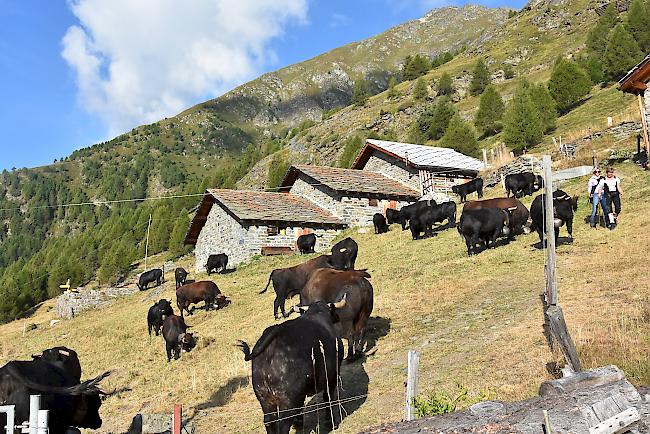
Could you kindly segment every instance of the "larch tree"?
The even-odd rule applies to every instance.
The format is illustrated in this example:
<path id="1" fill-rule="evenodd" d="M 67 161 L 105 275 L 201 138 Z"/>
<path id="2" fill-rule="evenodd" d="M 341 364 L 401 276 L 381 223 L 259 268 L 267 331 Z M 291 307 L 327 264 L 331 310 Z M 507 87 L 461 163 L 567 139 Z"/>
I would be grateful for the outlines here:
<path id="1" fill-rule="evenodd" d="M 501 121 L 505 108 L 504 102 L 496 89 L 493 85 L 488 85 L 481 96 L 478 110 L 475 116 L 474 123 L 481 134 L 494 134 L 498 132 L 501 127 L 500 121 Z"/>
<path id="2" fill-rule="evenodd" d="M 473 71 L 473 75 L 469 89 L 472 96 L 480 95 L 491 82 L 490 73 L 486 65 L 482 59 L 479 59 L 476 63 Z"/>
<path id="3" fill-rule="evenodd" d="M 591 80 L 584 70 L 578 66 L 575 62 L 562 58 L 558 58 L 554 65 L 548 85 L 549 92 L 555 101 L 557 106 L 557 110 L 562 114 L 566 113 L 582 100 L 590 92 L 592 85 Z"/>
<path id="4" fill-rule="evenodd" d="M 636 41 L 628 31 L 623 24 L 618 24 L 610 33 L 605 52 L 603 56 L 603 69 L 606 80 L 615 81 L 619 79 L 623 76 L 644 57 Z"/>

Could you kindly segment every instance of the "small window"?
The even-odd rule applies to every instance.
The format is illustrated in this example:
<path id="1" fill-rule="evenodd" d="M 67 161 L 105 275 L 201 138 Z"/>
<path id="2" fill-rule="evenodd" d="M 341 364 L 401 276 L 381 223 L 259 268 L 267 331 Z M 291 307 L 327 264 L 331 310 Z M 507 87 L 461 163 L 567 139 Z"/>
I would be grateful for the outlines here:
<path id="1" fill-rule="evenodd" d="M 269 236 L 273 236 L 278 235 L 279 231 L 279 230 L 278 226 L 267 226 L 267 235 Z"/>
<path id="2" fill-rule="evenodd" d="M 369 206 L 378 206 L 378 199 L 369 199 Z"/>

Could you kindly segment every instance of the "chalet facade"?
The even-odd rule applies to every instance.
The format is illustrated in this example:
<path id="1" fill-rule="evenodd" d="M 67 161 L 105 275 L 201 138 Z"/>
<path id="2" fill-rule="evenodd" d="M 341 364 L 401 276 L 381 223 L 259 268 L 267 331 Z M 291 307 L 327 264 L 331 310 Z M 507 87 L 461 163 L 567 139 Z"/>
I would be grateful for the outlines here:
<path id="1" fill-rule="evenodd" d="M 650 82 L 650 54 L 648 54 L 643 61 L 642 61 L 626 74 L 619 82 L 619 89 L 624 92 L 633 94 L 637 96 L 639 110 L 641 119 L 643 140 L 646 151 L 650 151 L 649 129 L 650 119 L 650 91 L 647 90 Z"/>
<path id="2" fill-rule="evenodd" d="M 208 189 L 200 202 L 185 239 L 185 244 L 195 245 L 195 272 L 203 271 L 209 254 L 227 253 L 230 265 L 236 265 L 249 260 L 256 255 L 294 251 L 297 236 L 307 233 L 314 233 L 318 236 L 316 246 L 317 251 L 326 250 L 336 236 L 346 225 L 343 221 L 304 198 L 292 194 L 213 189 Z"/>
<path id="3" fill-rule="evenodd" d="M 466 182 L 478 176 L 479 171 L 485 168 L 484 163 L 476 158 L 467 156 L 452 149 L 405 143 L 368 139 L 352 166 L 352 169 L 375 172 L 398 181 L 419 192 L 420 196 L 441 201 L 449 200 L 452 186 Z"/>
<path id="4" fill-rule="evenodd" d="M 305 198 L 351 226 L 371 226 L 374 213 L 384 213 L 387 208 L 399 209 L 403 206 L 416 201 L 420 198 L 420 193 L 410 185 L 403 183 L 377 172 L 306 165 L 295 165 L 290 168 L 281 185 L 280 191 Z"/>

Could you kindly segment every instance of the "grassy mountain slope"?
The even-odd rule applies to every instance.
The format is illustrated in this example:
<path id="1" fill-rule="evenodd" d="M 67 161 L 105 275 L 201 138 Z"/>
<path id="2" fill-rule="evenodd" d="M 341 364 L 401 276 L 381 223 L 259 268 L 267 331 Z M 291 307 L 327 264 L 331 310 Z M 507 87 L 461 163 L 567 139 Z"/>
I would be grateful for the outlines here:
<path id="1" fill-rule="evenodd" d="M 539 383 L 549 377 L 543 366 L 556 358 L 547 349 L 542 332 L 542 315 L 539 295 L 543 288 L 543 252 L 532 246 L 538 242 L 535 234 L 521 235 L 513 243 L 467 258 L 464 243 L 453 228 L 442 232 L 433 238 L 415 242 L 395 225 L 386 235 L 349 233 L 359 242 L 358 268 L 368 268 L 376 296 L 369 337 L 376 341 L 376 353 L 364 361 L 343 365 L 343 397 L 369 395 L 347 406 L 348 415 L 339 432 L 354 433 L 368 426 L 401 419 L 407 349 L 418 348 L 421 352 L 420 389 L 423 394 L 444 389 L 451 390 L 458 381 L 474 392 L 490 389 L 497 399 L 509 400 L 535 396 Z M 258 294 L 272 269 L 303 262 L 303 256 L 261 258 L 231 274 L 211 276 L 234 303 L 221 311 L 198 312 L 187 319 L 200 338 L 198 348 L 167 365 L 162 338 L 146 338 L 146 312 L 152 302 L 144 292 L 128 297 L 101 311 L 89 312 L 50 327 L 52 301 L 45 304 L 30 318 L 0 326 L 0 362 L 25 357 L 52 345 L 67 345 L 79 351 L 85 378 L 110 368 L 115 371 L 105 386 L 121 390 L 103 403 L 104 432 L 123 432 L 136 412 L 170 411 L 173 403 L 183 403 L 186 414 L 202 432 L 261 432 L 262 415 L 250 384 L 250 367 L 234 344 L 238 338 L 253 344 L 264 328 L 272 324 L 272 293 Z M 558 246 L 559 299 L 585 367 L 616 363 L 636 384 L 650 383 L 647 361 L 650 294 L 638 264 L 649 252 L 650 206 L 645 199 L 650 191 L 650 175 L 625 163 L 618 168 L 626 189 L 620 227 L 616 231 L 592 230 L 582 220 L 591 210 L 583 198 L 575 220 L 575 242 Z M 585 178 L 562 187 L 571 194 L 583 194 Z M 173 300 L 173 282 L 167 281 L 163 296 Z M 22 336 L 24 322 L 38 325 Z M 502 195 L 501 187 L 487 192 L 488 196 Z"/>

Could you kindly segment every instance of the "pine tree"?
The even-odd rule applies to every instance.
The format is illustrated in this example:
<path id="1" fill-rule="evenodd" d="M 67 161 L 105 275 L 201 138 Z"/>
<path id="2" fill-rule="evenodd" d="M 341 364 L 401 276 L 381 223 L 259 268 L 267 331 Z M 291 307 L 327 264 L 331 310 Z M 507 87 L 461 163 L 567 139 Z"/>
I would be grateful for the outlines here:
<path id="1" fill-rule="evenodd" d="M 614 2 L 610 2 L 602 16 L 600 16 L 596 24 L 589 33 L 587 39 L 586 43 L 588 51 L 593 55 L 597 57 L 601 56 L 605 51 L 607 41 L 607 37 L 610 31 L 618 23 L 618 13 Z"/>
<path id="2" fill-rule="evenodd" d="M 416 100 L 424 100 L 428 95 L 428 87 L 426 81 L 421 77 L 417 79 L 413 89 L 413 98 Z"/>
<path id="3" fill-rule="evenodd" d="M 618 24 L 610 33 L 608 38 L 607 45 L 603 59 L 603 69 L 606 79 L 613 81 L 620 79 L 624 75 L 642 59 L 643 55 L 637 43 L 632 36 L 626 29 L 624 25 Z"/>
<path id="4" fill-rule="evenodd" d="M 437 91 L 438 95 L 451 95 L 454 91 L 453 86 L 453 82 L 451 77 L 448 73 L 444 73 L 440 78 L 437 85 Z"/>
<path id="5" fill-rule="evenodd" d="M 439 99 L 432 114 L 430 123 L 426 131 L 427 137 L 434 140 L 440 139 L 445 133 L 451 119 L 456 113 L 456 109 L 449 98 L 445 97 Z"/>
<path id="6" fill-rule="evenodd" d="M 544 84 L 531 84 L 528 89 L 528 93 L 531 100 L 539 112 L 543 128 L 544 133 L 547 133 L 555 129 L 556 126 L 557 112 L 555 100 L 551 96 L 547 88 Z"/>
<path id="7" fill-rule="evenodd" d="M 187 247 L 184 243 L 185 235 L 190 225 L 190 220 L 188 214 L 187 209 L 183 208 L 180 212 L 176 220 L 170 236 L 169 245 L 169 249 L 174 256 L 180 256 L 188 251 Z"/>
<path id="8" fill-rule="evenodd" d="M 367 103 L 369 99 L 369 95 L 366 83 L 364 79 L 358 79 L 354 84 L 352 98 L 351 102 L 356 106 L 363 106 Z"/>
<path id="9" fill-rule="evenodd" d="M 388 82 L 388 86 L 387 99 L 392 100 L 396 99 L 399 97 L 399 93 L 396 88 L 396 80 L 395 78 L 391 76 Z"/>
<path id="10" fill-rule="evenodd" d="M 402 68 L 402 76 L 403 80 L 414 80 L 420 77 L 425 74 L 430 70 L 431 66 L 430 61 L 424 56 L 417 54 L 415 57 L 409 56 L 406 57 Z"/>
<path id="11" fill-rule="evenodd" d="M 481 96 L 478 110 L 475 117 L 474 123 L 481 133 L 497 133 L 500 128 L 500 122 L 505 110 L 505 105 L 499 93 L 493 85 L 488 85 Z"/>
<path id="12" fill-rule="evenodd" d="M 562 58 L 558 58 L 554 65 L 548 85 L 549 92 L 557 104 L 557 109 L 561 115 L 566 113 L 585 97 L 591 89 L 591 81 L 587 75 L 575 62 Z"/>
<path id="13" fill-rule="evenodd" d="M 520 85 L 517 90 L 513 98 L 509 103 L 504 118 L 504 122 L 503 139 L 506 145 L 515 152 L 529 146 L 533 146 L 541 141 L 543 134 L 543 125 L 539 111 L 531 100 L 528 91 L 524 85 Z"/>
<path id="14" fill-rule="evenodd" d="M 642 0 L 632 0 L 627 13 L 626 28 L 636 41 L 639 47 L 643 53 L 650 51 L 650 12 Z"/>
<path id="15" fill-rule="evenodd" d="M 450 121 L 445 133 L 440 142 L 440 146 L 453 149 L 466 155 L 475 156 L 478 152 L 478 145 L 474 129 L 469 122 L 465 121 L 456 113 Z"/>
<path id="16" fill-rule="evenodd" d="M 473 77 L 470 84 L 470 93 L 475 96 L 480 95 L 491 82 L 490 72 L 482 59 L 479 59 L 476 64 L 473 73 Z"/>

